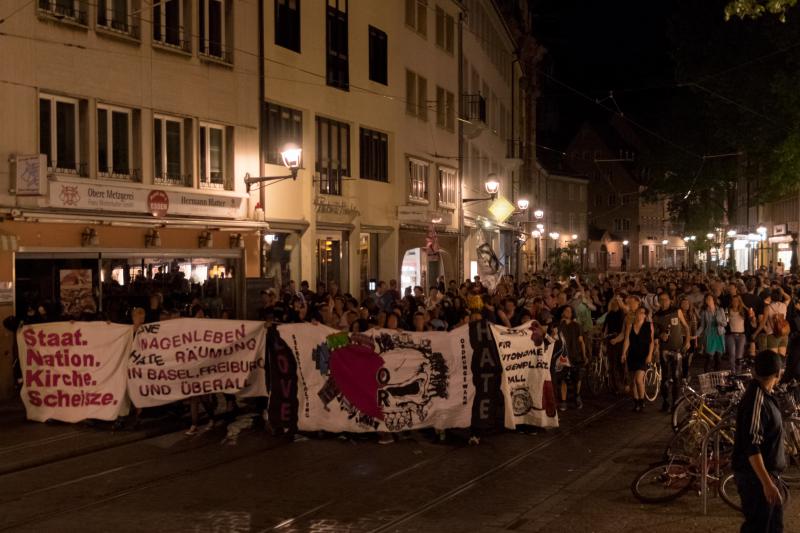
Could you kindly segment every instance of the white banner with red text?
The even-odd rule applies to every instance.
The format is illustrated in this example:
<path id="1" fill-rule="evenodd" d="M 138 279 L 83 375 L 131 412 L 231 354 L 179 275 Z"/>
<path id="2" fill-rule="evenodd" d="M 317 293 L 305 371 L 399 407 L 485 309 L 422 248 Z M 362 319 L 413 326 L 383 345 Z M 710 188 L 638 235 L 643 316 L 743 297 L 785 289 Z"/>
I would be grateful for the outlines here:
<path id="1" fill-rule="evenodd" d="M 126 382 L 125 378 L 126 354 L 129 350 L 133 332 L 131 326 L 101 322 L 57 322 L 44 324 L 24 325 L 18 330 L 17 336 L 23 380 L 21 395 L 28 419 L 36 421 L 57 420 L 67 422 L 76 422 L 87 419 L 112 420 L 127 412 Z"/>
<path id="2" fill-rule="evenodd" d="M 265 327 L 264 322 L 210 319 L 184 318 L 143 325 L 139 328 L 129 354 L 127 371 L 129 396 L 136 407 L 152 407 L 195 396 L 218 393 L 236 394 L 245 397 L 266 395 L 265 374 Z"/>

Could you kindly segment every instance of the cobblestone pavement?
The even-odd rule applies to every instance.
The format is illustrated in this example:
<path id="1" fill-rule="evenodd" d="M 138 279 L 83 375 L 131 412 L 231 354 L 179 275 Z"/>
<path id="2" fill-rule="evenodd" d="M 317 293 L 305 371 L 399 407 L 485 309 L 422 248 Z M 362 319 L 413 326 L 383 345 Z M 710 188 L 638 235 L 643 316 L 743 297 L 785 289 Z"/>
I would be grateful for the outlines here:
<path id="1" fill-rule="evenodd" d="M 606 398 L 563 414 L 561 429 L 537 434 L 507 433 L 485 437 L 479 447 L 434 443 L 420 435 L 383 447 L 371 440 L 355 441 L 330 438 L 287 441 L 245 429 L 235 445 L 223 444 L 224 430 L 216 430 L 194 437 L 173 433 L 0 476 L 0 531 L 118 531 L 226 532 L 230 531 L 337 532 L 388 531 L 408 532 L 545 531 L 593 532 L 644 531 L 648 533 L 737 531 L 740 518 L 716 498 L 710 498 L 708 515 L 701 515 L 701 499 L 691 492 L 678 501 L 661 506 L 643 506 L 632 497 L 629 487 L 632 477 L 660 456 L 669 433 L 667 417 L 651 408 L 643 414 L 631 413 L 629 402 Z M 800 508 L 795 497 L 787 510 L 787 531 L 800 531 Z"/>

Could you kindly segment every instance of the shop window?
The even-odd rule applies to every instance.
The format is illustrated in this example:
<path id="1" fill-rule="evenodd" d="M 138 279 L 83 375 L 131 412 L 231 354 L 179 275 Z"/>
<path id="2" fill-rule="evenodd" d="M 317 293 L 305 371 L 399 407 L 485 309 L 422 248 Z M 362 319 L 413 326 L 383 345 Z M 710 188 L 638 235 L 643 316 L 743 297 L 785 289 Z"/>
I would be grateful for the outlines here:
<path id="1" fill-rule="evenodd" d="M 232 29 L 230 25 L 233 15 L 229 11 L 232 7 L 232 0 L 199 0 L 199 49 L 200 55 L 216 59 L 228 63 L 233 63 L 232 48 L 230 44 Z"/>
<path id="2" fill-rule="evenodd" d="M 329 287 L 332 282 L 341 284 L 342 278 L 342 239 L 333 237 L 328 237 L 317 240 L 317 284 L 324 284 L 325 287 Z"/>
<path id="3" fill-rule="evenodd" d="M 360 178 L 384 182 L 388 182 L 388 136 L 384 133 L 364 128 L 360 128 Z"/>
<path id="4" fill-rule="evenodd" d="M 134 125 L 133 113 L 130 109 L 101 105 L 97 106 L 97 139 L 98 175 L 102 177 L 122 179 L 139 179 L 138 169 L 134 169 L 132 163 L 133 159 Z"/>
<path id="5" fill-rule="evenodd" d="M 406 0 L 405 11 L 405 21 L 406 25 L 415 30 L 420 36 L 427 37 L 427 0 Z"/>
<path id="6" fill-rule="evenodd" d="M 348 43 L 348 0 L 327 0 L 326 19 L 327 85 L 344 90 L 349 90 L 349 66 Z"/>
<path id="7" fill-rule="evenodd" d="M 186 23 L 191 12 L 191 4 L 184 0 L 161 0 L 152 4 L 152 17 L 153 43 L 177 48 L 187 52 L 191 50 L 191 37 L 185 28 L 189 27 Z"/>
<path id="8" fill-rule="evenodd" d="M 192 130 L 186 128 L 184 119 L 156 115 L 154 119 L 154 134 L 153 138 L 154 154 L 154 183 L 167 185 L 186 186 L 192 186 L 192 179 L 187 170 L 186 158 L 189 151 L 185 136 Z"/>
<path id="9" fill-rule="evenodd" d="M 275 44 L 294 51 L 300 53 L 301 49 L 301 42 L 300 37 L 301 33 L 300 0 L 275 0 Z"/>
<path id="10" fill-rule="evenodd" d="M 265 158 L 268 164 L 282 165 L 281 152 L 287 144 L 292 144 L 302 149 L 302 124 L 303 116 L 302 111 L 268 102 L 264 106 L 266 130 L 265 139 L 266 143 L 265 152 Z"/>
<path id="11" fill-rule="evenodd" d="M 372 26 L 369 26 L 369 80 L 386 85 L 388 84 L 388 67 L 388 38 L 386 33 Z"/>
<path id="12" fill-rule="evenodd" d="M 208 124 L 201 124 L 199 134 L 199 153 L 200 187 L 225 189 L 227 181 L 226 177 L 227 157 L 230 152 L 226 145 L 226 127 Z"/>
<path id="13" fill-rule="evenodd" d="M 39 152 L 47 155 L 48 168 L 50 172 L 65 174 L 86 175 L 86 165 L 81 159 L 81 102 L 77 99 L 58 96 L 52 96 L 41 94 L 39 100 Z"/>
<path id="14" fill-rule="evenodd" d="M 428 203 L 429 199 L 428 188 L 428 179 L 430 163 L 416 159 L 408 158 L 408 165 L 409 193 L 409 200 L 413 202 Z"/>
<path id="15" fill-rule="evenodd" d="M 439 179 L 438 202 L 439 206 L 444 208 L 455 209 L 457 201 L 457 185 L 456 172 L 454 169 L 446 168 L 439 168 Z"/>
<path id="16" fill-rule="evenodd" d="M 317 134 L 316 139 L 316 157 L 315 170 L 318 175 L 320 193 L 325 194 L 342 195 L 342 180 L 344 176 L 350 176 L 350 128 L 348 124 L 320 117 L 316 117 Z"/>

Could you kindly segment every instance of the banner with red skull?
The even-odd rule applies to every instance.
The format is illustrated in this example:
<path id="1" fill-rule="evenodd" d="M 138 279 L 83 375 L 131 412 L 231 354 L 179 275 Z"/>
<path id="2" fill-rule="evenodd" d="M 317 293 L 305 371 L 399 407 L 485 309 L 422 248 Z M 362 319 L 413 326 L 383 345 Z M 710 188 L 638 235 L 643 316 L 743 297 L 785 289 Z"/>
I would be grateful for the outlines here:
<path id="1" fill-rule="evenodd" d="M 475 389 L 471 368 L 473 352 L 470 346 L 469 328 L 463 327 L 451 332 L 432 332 L 418 333 L 380 329 L 375 329 L 363 334 L 342 333 L 325 326 L 306 324 L 278 325 L 278 334 L 294 354 L 297 374 L 297 429 L 337 432 L 401 431 L 432 427 L 437 429 L 470 427 Z"/>

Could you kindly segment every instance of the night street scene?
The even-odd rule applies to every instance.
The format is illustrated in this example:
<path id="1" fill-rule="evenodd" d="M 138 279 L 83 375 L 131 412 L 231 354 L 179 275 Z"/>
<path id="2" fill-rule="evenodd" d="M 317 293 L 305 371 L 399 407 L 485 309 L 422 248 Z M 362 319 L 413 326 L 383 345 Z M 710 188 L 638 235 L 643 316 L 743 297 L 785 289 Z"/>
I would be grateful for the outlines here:
<path id="1" fill-rule="evenodd" d="M 797 0 L 0 0 L 0 532 L 373 533 L 649 533 L 800 533 L 800 7 Z"/>

